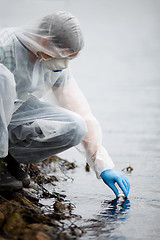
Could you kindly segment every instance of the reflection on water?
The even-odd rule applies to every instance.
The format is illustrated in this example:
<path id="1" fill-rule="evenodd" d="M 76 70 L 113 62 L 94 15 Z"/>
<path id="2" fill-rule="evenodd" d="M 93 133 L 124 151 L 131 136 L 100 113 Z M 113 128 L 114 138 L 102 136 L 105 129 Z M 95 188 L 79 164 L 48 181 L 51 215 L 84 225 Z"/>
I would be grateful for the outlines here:
<path id="1" fill-rule="evenodd" d="M 110 200 L 105 200 L 101 205 L 102 210 L 100 212 L 94 219 L 90 219 L 86 221 L 86 226 L 85 224 L 84 229 L 86 232 L 85 236 L 81 238 L 84 239 L 91 239 L 95 237 L 95 235 L 97 239 L 106 239 L 113 239 L 115 238 L 110 238 L 112 233 L 113 232 L 117 229 L 119 225 L 123 223 L 127 218 L 129 213 L 130 206 L 130 202 L 129 199 L 117 198 L 116 199 L 109 201 Z"/>
<path id="2" fill-rule="evenodd" d="M 106 219 L 107 222 L 117 222 L 115 221 L 122 219 L 120 220 L 125 220 L 127 216 L 128 212 L 128 211 L 130 208 L 130 203 L 129 199 L 117 198 L 111 201 L 107 201 L 107 200 L 102 203 L 103 210 L 100 213 L 100 217 Z"/>

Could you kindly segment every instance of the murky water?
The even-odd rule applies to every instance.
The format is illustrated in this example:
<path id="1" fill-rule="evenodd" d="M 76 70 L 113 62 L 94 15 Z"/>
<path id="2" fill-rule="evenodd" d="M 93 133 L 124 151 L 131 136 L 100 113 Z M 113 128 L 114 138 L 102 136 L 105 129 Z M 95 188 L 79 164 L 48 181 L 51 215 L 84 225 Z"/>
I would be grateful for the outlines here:
<path id="1" fill-rule="evenodd" d="M 78 166 L 74 171 L 68 172 L 68 180 L 61 183 L 57 186 L 57 190 L 65 193 L 70 201 L 76 205 L 74 212 L 82 216 L 79 224 L 84 227 L 86 234 L 80 239 L 107 239 L 128 240 L 150 239 L 155 240 L 160 239 L 160 162 L 160 57 L 160 2 L 156 0 L 112 1 L 106 0 L 95 1 L 87 0 L 77 1 L 73 0 L 59 1 L 36 0 L 33 7 L 33 1 L 7 0 L 0 0 L 1 26 L 9 26 L 18 25 L 46 14 L 57 9 L 68 10 L 74 13 L 80 20 L 84 33 L 86 45 L 81 55 L 72 64 L 74 74 L 81 88 L 87 97 L 94 113 L 101 123 L 103 131 L 103 144 L 109 152 L 116 166 L 116 170 L 120 171 L 130 165 L 134 168 L 131 174 L 123 173 L 130 179 L 131 187 L 129 199 L 125 200 L 121 199 L 115 200 L 112 192 L 105 186 L 101 180 L 97 180 L 93 172 L 85 172 L 85 158 L 74 150 L 67 151 L 60 156 L 77 162 Z"/>

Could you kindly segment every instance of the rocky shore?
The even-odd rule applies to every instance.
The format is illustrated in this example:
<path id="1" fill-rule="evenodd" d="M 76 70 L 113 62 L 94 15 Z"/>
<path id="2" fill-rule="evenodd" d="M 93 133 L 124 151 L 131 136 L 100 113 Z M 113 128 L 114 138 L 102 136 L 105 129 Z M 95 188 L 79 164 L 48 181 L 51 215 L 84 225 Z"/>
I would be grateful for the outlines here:
<path id="1" fill-rule="evenodd" d="M 65 200 L 65 196 L 55 191 L 54 190 L 54 186 L 59 179 L 54 175 L 58 167 L 63 173 L 67 175 L 67 171 L 76 167 L 76 165 L 67 161 L 56 156 L 52 156 L 39 164 L 31 164 L 25 167 L 32 180 L 29 188 L 24 188 L 21 192 L 0 193 L 0 240 L 61 240 L 76 239 L 83 235 L 83 230 L 75 224 L 81 217 L 71 213 L 75 206 L 69 201 Z M 47 206 L 47 205 L 42 204 L 40 200 L 46 200 L 44 199 L 53 201 L 53 204 Z M 53 184 L 53 192 L 48 191 L 45 185 L 49 183 Z"/>

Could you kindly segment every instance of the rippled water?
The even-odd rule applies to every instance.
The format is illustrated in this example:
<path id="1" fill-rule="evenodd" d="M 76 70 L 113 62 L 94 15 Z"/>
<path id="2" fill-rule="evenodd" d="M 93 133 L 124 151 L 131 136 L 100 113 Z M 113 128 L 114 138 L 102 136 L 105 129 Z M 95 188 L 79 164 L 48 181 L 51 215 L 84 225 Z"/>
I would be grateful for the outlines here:
<path id="1" fill-rule="evenodd" d="M 160 169 L 160 97 L 160 26 L 160 2 L 156 0 L 112 1 L 106 0 L 95 1 L 87 0 L 77 1 L 73 0 L 59 1 L 35 0 L 35 4 L 30 0 L 19 1 L 0 0 L 1 26 L 11 26 L 15 24 L 21 24 L 55 10 L 60 9 L 72 11 L 79 19 L 84 32 L 85 40 L 85 47 L 80 57 L 71 63 L 75 77 L 88 99 L 95 115 L 101 123 L 103 131 L 103 143 L 109 152 L 116 166 L 116 170 L 120 171 L 130 165 L 133 169 L 132 173 L 123 172 L 128 178 L 131 184 L 131 190 L 128 200 L 115 200 L 112 192 L 105 186 L 101 180 L 97 180 L 93 172 L 85 172 L 85 158 L 74 150 L 66 151 L 61 156 L 77 163 L 78 168 L 67 173 L 68 181 L 63 181 L 57 185 L 57 190 L 65 193 L 70 201 L 76 205 L 74 213 L 83 216 L 78 224 L 83 227 L 86 232 L 81 239 L 96 239 L 139 240 L 160 239 Z"/>
<path id="2" fill-rule="evenodd" d="M 159 229 L 160 207 L 159 180 L 159 171 L 150 165 L 149 171 L 145 165 L 145 160 L 143 158 L 144 167 L 140 170 L 139 168 L 140 164 L 137 164 L 137 160 L 142 161 L 135 157 L 135 162 L 131 164 L 134 169 L 130 175 L 126 174 L 130 181 L 131 185 L 130 197 L 126 201 L 122 198 L 117 200 L 109 189 L 108 190 L 101 181 L 97 180 L 92 172 L 88 173 L 84 171 L 84 165 L 79 163 L 79 168 L 66 174 L 70 177 L 74 179 L 74 181 L 70 180 L 59 183 L 57 190 L 66 194 L 68 199 L 76 206 L 74 213 L 82 216 L 82 220 L 78 224 L 83 227 L 86 232 L 82 239 L 103 239 L 127 239 L 159 239 L 160 227 Z M 123 164 L 119 163 L 117 168 L 120 170 Z M 147 158 L 146 161 L 150 161 Z M 156 160 L 153 165 L 156 163 Z M 157 165 L 158 167 L 158 160 Z"/>

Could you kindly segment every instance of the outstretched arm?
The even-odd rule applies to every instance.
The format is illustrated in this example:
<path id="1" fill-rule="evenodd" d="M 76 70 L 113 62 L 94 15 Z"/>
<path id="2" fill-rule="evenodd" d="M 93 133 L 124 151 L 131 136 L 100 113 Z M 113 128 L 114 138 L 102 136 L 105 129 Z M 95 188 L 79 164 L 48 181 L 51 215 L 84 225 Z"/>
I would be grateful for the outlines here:
<path id="1" fill-rule="evenodd" d="M 64 107 L 81 115 L 85 121 L 88 131 L 85 137 L 82 142 L 82 144 L 85 150 L 87 160 L 92 169 L 95 171 L 98 178 L 102 178 L 105 183 L 112 189 L 118 197 L 118 191 L 115 186 L 115 182 L 117 182 L 124 193 L 127 197 L 129 190 L 128 180 L 124 181 L 125 177 L 121 174 L 113 170 L 114 165 L 111 159 L 106 150 L 102 145 L 102 139 L 101 128 L 99 123 L 93 115 L 90 108 L 88 103 L 85 97 L 79 88 L 75 80 L 71 76 L 71 78 L 65 85 L 58 87 L 54 87 L 52 88 L 55 94 L 57 100 L 60 106 Z"/>

